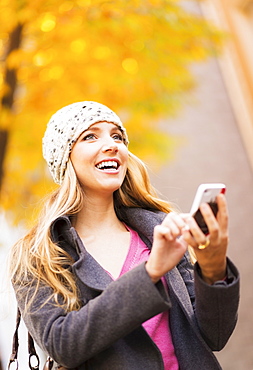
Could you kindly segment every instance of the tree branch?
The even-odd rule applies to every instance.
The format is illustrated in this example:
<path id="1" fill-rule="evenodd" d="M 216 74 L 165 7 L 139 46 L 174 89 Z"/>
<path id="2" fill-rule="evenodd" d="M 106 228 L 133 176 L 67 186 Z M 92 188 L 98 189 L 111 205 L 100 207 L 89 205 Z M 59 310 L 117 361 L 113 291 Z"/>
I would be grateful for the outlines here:
<path id="1" fill-rule="evenodd" d="M 5 83 L 8 87 L 7 91 L 3 97 L 1 102 L 3 107 L 6 109 L 11 110 L 13 106 L 14 98 L 15 93 L 17 85 L 17 71 L 18 70 L 6 67 L 4 79 Z M 6 61 L 9 55 L 15 50 L 19 49 L 21 43 L 23 26 L 22 24 L 18 24 L 13 30 L 10 35 L 8 48 L 6 55 Z M 0 190 L 2 184 L 4 175 L 3 166 L 8 140 L 8 129 L 0 129 Z"/>

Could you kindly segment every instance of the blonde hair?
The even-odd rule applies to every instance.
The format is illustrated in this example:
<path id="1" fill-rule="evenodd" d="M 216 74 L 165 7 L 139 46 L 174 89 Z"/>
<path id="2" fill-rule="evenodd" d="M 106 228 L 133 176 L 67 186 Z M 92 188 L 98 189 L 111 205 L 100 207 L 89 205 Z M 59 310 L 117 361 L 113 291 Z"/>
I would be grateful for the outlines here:
<path id="1" fill-rule="evenodd" d="M 74 262 L 71 258 L 62 248 L 52 241 L 50 231 L 50 227 L 53 221 L 59 217 L 65 215 L 74 215 L 78 213 L 84 205 L 84 194 L 76 175 L 74 169 L 69 159 L 67 166 L 64 179 L 62 184 L 58 189 L 48 196 L 41 214 L 37 223 L 28 234 L 18 241 L 13 247 L 10 267 L 13 284 L 21 288 L 25 286 L 29 287 L 36 286 L 27 304 L 28 307 L 36 293 L 41 283 L 47 284 L 51 287 L 56 304 L 62 306 L 68 311 L 77 310 L 80 306 L 77 286 L 73 275 L 66 266 L 70 265 Z M 114 196 L 115 204 L 115 211 L 120 219 L 120 206 L 133 207 L 140 207 L 156 211 L 161 211 L 169 213 L 172 209 L 168 202 L 158 198 L 155 190 L 151 185 L 146 167 L 141 160 L 129 152 L 129 160 L 127 172 L 121 188 L 115 192 Z"/>
<path id="2" fill-rule="evenodd" d="M 21 288 L 25 286 L 32 287 L 34 282 L 36 287 L 29 302 L 31 302 L 37 291 L 41 283 L 45 283 L 51 287 L 53 291 L 52 295 L 54 296 L 56 303 L 60 305 L 58 297 L 62 297 L 63 303 L 67 310 L 74 310 L 79 308 L 78 292 L 73 275 L 66 266 L 71 265 L 73 261 L 70 256 L 51 239 L 50 227 L 53 221 L 59 217 L 67 214 L 70 215 L 78 213 L 82 207 L 83 201 L 83 192 L 77 179 L 71 162 L 69 161 L 66 171 L 64 180 L 61 186 L 43 201 L 44 205 L 40 216 L 36 225 L 22 238 L 13 246 L 11 256 L 10 267 L 12 283 Z"/>
<path id="3" fill-rule="evenodd" d="M 116 213 L 117 211 L 117 206 L 135 207 L 139 207 L 168 213 L 172 211 L 171 205 L 166 201 L 159 198 L 156 191 L 150 182 L 148 172 L 144 163 L 140 159 L 130 152 L 129 151 L 129 156 L 128 167 L 126 175 L 123 183 L 121 187 L 115 193 L 115 201 Z"/>

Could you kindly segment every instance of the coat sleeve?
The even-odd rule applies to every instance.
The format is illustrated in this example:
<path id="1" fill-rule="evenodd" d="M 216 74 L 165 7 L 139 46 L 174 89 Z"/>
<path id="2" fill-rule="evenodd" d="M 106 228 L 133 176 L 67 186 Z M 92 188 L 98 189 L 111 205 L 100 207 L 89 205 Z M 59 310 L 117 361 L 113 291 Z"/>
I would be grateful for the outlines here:
<path id="1" fill-rule="evenodd" d="M 104 291 L 100 292 L 97 296 L 89 301 L 79 310 L 66 313 L 61 307 L 57 306 L 52 298 L 52 290 L 47 286 L 41 286 L 37 291 L 27 310 L 25 309 L 26 303 L 30 296 L 34 294 L 34 290 L 15 286 L 16 296 L 26 325 L 37 344 L 55 360 L 62 365 L 71 368 L 79 366 L 93 356 L 107 348 L 120 338 L 127 335 L 151 317 L 170 308 L 170 301 L 161 281 L 154 285 L 146 271 L 144 262 L 115 281 L 111 282 Z"/>
<path id="2" fill-rule="evenodd" d="M 195 306 L 195 313 L 197 320 L 197 322 L 203 337 L 209 346 L 214 351 L 219 351 L 224 347 L 231 335 L 235 327 L 237 321 L 239 301 L 239 275 L 238 271 L 231 261 L 227 258 L 227 270 L 230 277 L 225 281 L 219 281 L 212 285 L 206 284 L 201 277 L 200 270 L 197 262 L 194 269 L 195 275 L 195 293 L 196 297 Z"/>
<path id="3" fill-rule="evenodd" d="M 178 265 L 178 269 L 182 277 L 187 288 L 194 312 L 195 320 L 201 335 L 211 350 L 218 351 L 224 347 L 231 335 L 236 324 L 237 320 L 239 301 L 239 275 L 238 271 L 231 261 L 227 258 L 227 270 L 229 273 L 229 277 L 228 281 L 220 281 L 212 285 L 205 283 L 201 276 L 201 271 L 197 262 L 193 267 L 189 260 L 187 253 Z"/>

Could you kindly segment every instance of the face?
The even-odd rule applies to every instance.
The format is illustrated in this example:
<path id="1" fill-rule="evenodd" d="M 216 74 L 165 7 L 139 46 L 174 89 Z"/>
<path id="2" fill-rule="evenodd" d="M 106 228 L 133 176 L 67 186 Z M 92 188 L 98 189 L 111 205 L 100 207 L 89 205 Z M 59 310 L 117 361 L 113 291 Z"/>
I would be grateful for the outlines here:
<path id="1" fill-rule="evenodd" d="M 70 155 L 70 159 L 72 163 L 78 178 L 87 196 L 102 194 L 110 195 L 121 186 L 126 174 L 128 161 L 128 150 L 123 141 L 123 137 L 121 131 L 115 124 L 104 122 L 100 122 L 93 125 L 87 130 L 82 133 L 75 144 Z"/>

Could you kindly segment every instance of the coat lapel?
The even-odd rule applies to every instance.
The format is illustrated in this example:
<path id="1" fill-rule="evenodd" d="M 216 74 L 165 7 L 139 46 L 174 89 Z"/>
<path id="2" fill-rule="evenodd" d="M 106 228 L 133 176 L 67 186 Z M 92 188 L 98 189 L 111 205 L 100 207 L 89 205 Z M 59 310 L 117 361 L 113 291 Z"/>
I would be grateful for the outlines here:
<path id="1" fill-rule="evenodd" d="M 109 275 L 95 259 L 87 252 L 83 245 L 83 249 L 80 255 L 79 260 L 71 267 L 81 281 L 83 283 L 87 286 L 95 290 L 99 291 L 103 291 L 113 280 Z"/>
<path id="2" fill-rule="evenodd" d="M 52 223 L 51 227 L 51 231 L 52 239 L 55 243 L 60 244 L 63 249 L 73 257 L 75 261 L 72 267 L 73 272 L 77 275 L 81 282 L 90 288 L 98 291 L 102 291 L 114 280 L 106 272 L 98 262 L 88 253 L 75 229 L 72 225 L 70 220 L 68 216 L 62 216 L 57 219 Z"/>
<path id="3" fill-rule="evenodd" d="M 166 274 L 166 279 L 169 289 L 169 294 L 173 294 L 178 303 L 186 314 L 186 315 L 190 317 L 194 317 L 193 307 L 192 306 L 188 292 L 182 277 L 178 269 L 174 268 Z"/>

